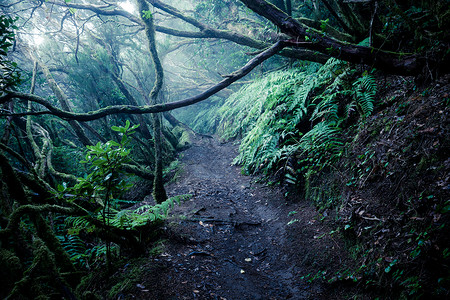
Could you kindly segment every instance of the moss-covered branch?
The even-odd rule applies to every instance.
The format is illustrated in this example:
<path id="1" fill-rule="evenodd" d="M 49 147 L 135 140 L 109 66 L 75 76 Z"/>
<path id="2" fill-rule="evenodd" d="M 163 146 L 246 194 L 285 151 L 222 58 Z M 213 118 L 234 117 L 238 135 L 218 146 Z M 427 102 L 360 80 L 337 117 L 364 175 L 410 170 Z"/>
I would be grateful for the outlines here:
<path id="1" fill-rule="evenodd" d="M 194 26 L 200 30 L 199 32 L 191 31 L 185 31 L 154 24 L 155 31 L 174 36 L 199 39 L 215 38 L 227 40 L 241 45 L 250 47 L 261 50 L 270 47 L 270 44 L 233 31 L 216 29 L 211 27 L 188 16 L 179 11 L 175 8 L 159 1 L 148 1 L 154 6 Z M 47 1 L 47 3 L 57 5 L 64 6 L 70 8 L 88 10 L 100 15 L 113 16 L 121 16 L 138 25 L 144 27 L 143 21 L 130 13 L 111 5 L 94 5 L 70 3 L 63 3 L 55 1 Z M 286 49 L 277 53 L 286 57 L 322 63 L 325 63 L 329 56 L 325 54 L 315 52 L 303 49 Z"/>
<path id="2" fill-rule="evenodd" d="M 66 111 L 70 112 L 71 110 L 69 103 L 69 98 L 62 90 L 56 82 L 47 67 L 40 62 L 40 66 L 46 78 L 49 85 L 59 102 L 62 108 Z M 69 120 L 69 123 L 76 135 L 80 141 L 84 146 L 88 145 L 92 145 L 92 143 L 83 130 L 79 123 L 74 120 Z"/>
<path id="3" fill-rule="evenodd" d="M 138 10 L 142 13 L 141 17 L 144 24 L 145 32 L 148 42 L 148 44 L 155 70 L 155 81 L 152 89 L 149 95 L 152 104 L 157 104 L 161 101 L 158 101 L 163 84 L 164 74 L 162 65 L 157 52 L 156 46 L 154 22 L 153 15 L 149 16 L 145 14 L 150 11 L 148 4 L 145 0 L 137 0 L 138 6 Z M 160 114 L 152 114 L 154 135 L 155 161 L 155 168 L 153 190 L 153 197 L 157 203 L 161 203 L 167 199 L 167 195 L 163 183 L 162 148 L 161 119 Z"/>
<path id="4" fill-rule="evenodd" d="M 68 283 L 62 278 L 55 255 L 41 239 L 35 238 L 33 242 L 34 250 L 34 257 L 32 263 L 24 273 L 24 275 L 22 279 L 15 283 L 14 287 L 7 298 L 10 299 L 21 299 L 27 296 L 35 298 L 47 297 L 49 295 L 36 294 L 36 290 L 39 291 L 39 289 L 33 289 L 33 285 L 38 284 L 33 282 L 37 278 L 36 274 L 38 270 L 43 271 L 50 275 L 52 279 L 52 284 L 54 284 L 56 288 L 60 290 L 61 294 L 65 296 L 64 298 L 71 299 L 76 299 Z"/>
<path id="5" fill-rule="evenodd" d="M 205 100 L 251 72 L 254 68 L 289 45 L 283 41 L 279 41 L 263 52 L 253 58 L 244 66 L 238 70 L 226 76 L 225 79 L 201 93 L 195 96 L 182 100 L 176 101 L 169 103 L 142 106 L 120 105 L 106 107 L 98 110 L 85 113 L 78 113 L 66 111 L 53 106 L 50 102 L 43 98 L 32 94 L 10 91 L 5 95 L 0 98 L 0 104 L 15 98 L 31 101 L 42 105 L 49 111 L 43 111 L 38 114 L 49 114 L 54 115 L 63 119 L 82 121 L 91 121 L 115 114 L 143 114 L 163 112 L 191 105 Z M 28 115 L 29 113 L 16 114 L 8 113 L 2 113 L 0 116 L 11 115 Z"/>
<path id="6" fill-rule="evenodd" d="M 68 215 L 73 214 L 77 211 L 73 208 L 65 207 L 57 205 L 46 204 L 42 205 L 29 204 L 27 205 L 23 205 L 14 210 L 10 216 L 8 224 L 6 228 L 0 230 L 0 237 L 8 235 L 12 233 L 16 230 L 21 218 L 25 215 L 34 215 L 45 212 L 52 212 L 64 214 Z"/>
<path id="7" fill-rule="evenodd" d="M 282 32 L 292 37 L 292 42 L 291 46 L 296 46 L 305 49 L 314 50 L 342 60 L 358 64 L 365 64 L 379 69 L 391 74 L 404 75 L 416 75 L 422 73 L 425 67 L 438 68 L 443 73 L 448 73 L 450 70 L 450 57 L 445 57 L 446 63 L 443 61 L 444 57 L 430 57 L 426 58 L 417 54 L 395 53 L 382 50 L 371 47 L 367 47 L 346 43 L 323 35 L 308 31 L 306 27 L 273 5 L 263 0 L 240 0 L 250 9 L 269 20 L 275 25 L 279 27 Z M 305 41 L 307 36 L 309 41 Z"/>

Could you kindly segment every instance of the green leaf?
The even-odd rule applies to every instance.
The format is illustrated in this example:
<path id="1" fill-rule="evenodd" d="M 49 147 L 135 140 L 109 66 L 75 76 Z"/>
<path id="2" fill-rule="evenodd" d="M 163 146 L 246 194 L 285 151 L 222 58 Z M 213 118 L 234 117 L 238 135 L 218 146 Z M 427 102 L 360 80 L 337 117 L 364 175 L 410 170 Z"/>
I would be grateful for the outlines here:
<path id="1" fill-rule="evenodd" d="M 126 129 L 122 127 L 114 126 L 111 127 L 112 130 L 117 132 L 124 133 L 126 132 Z"/>
<path id="2" fill-rule="evenodd" d="M 152 12 L 150 10 L 146 11 L 145 10 L 141 12 L 144 14 L 142 14 L 142 18 L 146 19 L 150 19 L 154 16 L 152 16 Z"/>

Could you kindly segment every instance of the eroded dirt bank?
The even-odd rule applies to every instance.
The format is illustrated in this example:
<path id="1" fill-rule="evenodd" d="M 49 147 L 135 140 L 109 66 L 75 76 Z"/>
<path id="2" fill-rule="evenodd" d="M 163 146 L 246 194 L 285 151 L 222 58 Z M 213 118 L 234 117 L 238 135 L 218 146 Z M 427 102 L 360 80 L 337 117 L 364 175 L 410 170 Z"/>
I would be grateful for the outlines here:
<path id="1" fill-rule="evenodd" d="M 307 281 L 318 273 L 338 266 L 340 262 L 340 242 L 327 233 L 332 230 L 321 223 L 318 215 L 309 204 L 300 202 L 294 203 L 284 195 L 284 190 L 255 183 L 255 178 L 241 175 L 239 167 L 230 165 L 237 152 L 237 147 L 231 143 L 221 143 L 214 139 L 202 137 L 194 141 L 194 145 L 182 154 L 181 161 L 184 167 L 177 181 L 166 187 L 171 196 L 189 193 L 193 195 L 192 199 L 183 203 L 172 211 L 173 216 L 166 224 L 167 239 L 164 243 L 163 253 L 143 263 L 141 279 L 133 293 L 122 296 L 144 299 L 322 299 L 329 299 L 334 294 L 320 286 L 319 281 Z"/>

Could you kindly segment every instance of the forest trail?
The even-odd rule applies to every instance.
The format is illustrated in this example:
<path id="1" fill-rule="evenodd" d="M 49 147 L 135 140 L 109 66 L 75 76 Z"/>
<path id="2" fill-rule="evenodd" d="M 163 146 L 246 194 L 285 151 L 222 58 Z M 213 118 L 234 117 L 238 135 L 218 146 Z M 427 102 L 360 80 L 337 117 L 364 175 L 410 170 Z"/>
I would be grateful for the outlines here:
<path id="1" fill-rule="evenodd" d="M 166 230 L 168 237 L 164 244 L 163 253 L 149 263 L 150 268 L 134 297 L 144 299 L 318 299 L 328 299 L 317 281 L 310 283 L 300 278 L 305 275 L 319 272 L 319 269 L 328 266 L 330 251 L 338 244 L 334 240 L 316 237 L 331 230 L 316 219 L 317 212 L 307 203 L 287 203 L 282 189 L 265 186 L 254 182 L 256 178 L 241 175 L 239 167 L 230 164 L 237 153 L 237 147 L 231 143 L 220 143 L 215 139 L 202 137 L 195 140 L 192 146 L 181 154 L 182 172 L 176 181 L 166 187 L 171 196 L 191 193 L 193 198 L 177 206 L 171 213 L 172 217 L 168 222 Z M 287 225 L 292 219 L 297 219 L 293 224 Z"/>

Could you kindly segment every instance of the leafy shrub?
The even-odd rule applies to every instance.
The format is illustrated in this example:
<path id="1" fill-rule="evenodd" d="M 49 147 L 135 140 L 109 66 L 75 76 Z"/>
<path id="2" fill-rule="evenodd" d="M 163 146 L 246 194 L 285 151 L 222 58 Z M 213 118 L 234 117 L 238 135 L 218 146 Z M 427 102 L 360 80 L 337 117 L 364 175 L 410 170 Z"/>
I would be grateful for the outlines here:
<path id="1" fill-rule="evenodd" d="M 108 257 L 111 253 L 111 249 L 117 247 L 106 242 L 106 245 L 98 244 L 94 251 L 88 249 L 80 237 L 81 232 L 87 234 L 95 232 L 99 226 L 99 222 L 103 224 L 103 228 L 112 231 L 116 229 L 134 232 L 137 240 L 141 238 L 141 229 L 150 224 L 164 220 L 173 205 L 189 197 L 189 195 L 175 196 L 157 205 L 143 205 L 137 208 L 125 210 L 120 208 L 119 204 L 121 195 L 134 185 L 127 180 L 128 174 L 123 170 L 123 165 L 130 161 L 129 157 L 131 150 L 127 147 L 130 143 L 130 137 L 139 125 L 132 126 L 128 120 L 124 127 L 113 126 L 112 129 L 121 135 L 121 142 L 110 141 L 92 146 L 87 146 L 88 150 L 84 162 L 92 171 L 84 177 L 78 179 L 78 183 L 72 187 L 58 186 L 59 198 L 68 198 L 70 202 L 83 209 L 87 215 L 65 217 L 65 232 L 59 228 L 59 238 L 64 248 L 72 260 L 85 267 L 92 261 L 97 261 L 102 255 Z"/>

